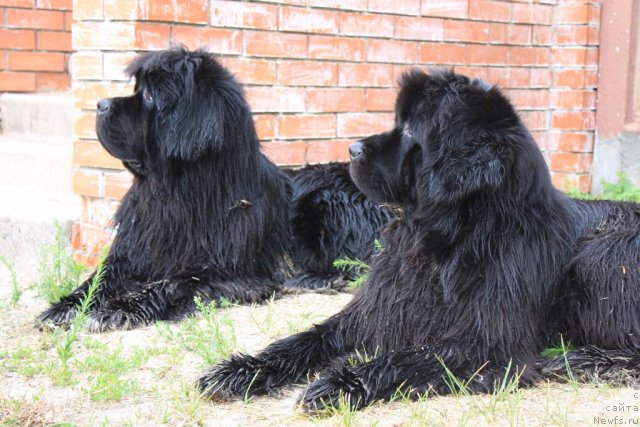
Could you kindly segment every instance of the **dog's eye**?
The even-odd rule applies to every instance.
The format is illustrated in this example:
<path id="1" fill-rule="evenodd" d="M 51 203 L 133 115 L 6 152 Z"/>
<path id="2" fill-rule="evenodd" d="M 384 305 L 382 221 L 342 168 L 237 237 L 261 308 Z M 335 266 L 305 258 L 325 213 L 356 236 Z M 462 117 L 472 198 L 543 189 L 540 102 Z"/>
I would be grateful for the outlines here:
<path id="1" fill-rule="evenodd" d="M 151 93 L 148 89 L 145 88 L 143 91 L 142 95 L 144 100 L 148 103 L 151 104 L 153 103 L 153 97 Z"/>

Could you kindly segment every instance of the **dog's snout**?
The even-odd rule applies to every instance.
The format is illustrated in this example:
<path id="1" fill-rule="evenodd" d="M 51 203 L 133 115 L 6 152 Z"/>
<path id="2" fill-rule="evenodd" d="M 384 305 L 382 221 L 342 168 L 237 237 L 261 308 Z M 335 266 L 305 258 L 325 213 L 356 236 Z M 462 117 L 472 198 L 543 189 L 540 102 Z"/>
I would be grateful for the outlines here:
<path id="1" fill-rule="evenodd" d="M 349 152 L 352 159 L 354 159 L 362 155 L 363 151 L 363 143 L 358 141 L 354 143 L 349 146 Z"/>
<path id="2" fill-rule="evenodd" d="M 100 99 L 97 103 L 97 110 L 98 114 L 103 114 L 107 112 L 110 108 L 112 103 L 110 99 Z"/>

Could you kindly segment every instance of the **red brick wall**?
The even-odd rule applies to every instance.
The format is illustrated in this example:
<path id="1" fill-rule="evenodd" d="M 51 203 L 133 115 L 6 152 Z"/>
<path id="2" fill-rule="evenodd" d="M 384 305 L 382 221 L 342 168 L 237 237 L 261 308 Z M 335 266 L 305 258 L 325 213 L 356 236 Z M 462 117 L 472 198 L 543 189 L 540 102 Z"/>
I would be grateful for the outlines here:
<path id="1" fill-rule="evenodd" d="M 178 2 L 165 0 L 75 0 L 73 16 L 73 91 L 78 111 L 76 123 L 74 190 L 84 198 L 84 211 L 74 230 L 74 244 L 85 256 L 94 254 L 105 238 L 103 231 L 115 206 L 130 184 L 130 175 L 95 142 L 94 109 L 98 98 L 128 93 L 131 87 L 120 70 L 136 51 L 166 48 L 171 43 L 180 43 L 192 48 L 203 47 L 220 54 L 222 60 L 245 84 L 265 152 L 277 163 L 289 165 L 347 159 L 348 142 L 390 127 L 397 77 L 410 66 L 445 65 L 503 86 L 544 151 L 556 184 L 588 190 L 593 144 L 600 2 L 583 0 L 294 0 L 252 1 L 187 0 Z"/>
<path id="2" fill-rule="evenodd" d="M 0 0 L 0 92 L 24 92 L 62 90 L 70 88 L 70 80 L 67 63 L 71 52 L 71 16 L 72 0 Z"/>

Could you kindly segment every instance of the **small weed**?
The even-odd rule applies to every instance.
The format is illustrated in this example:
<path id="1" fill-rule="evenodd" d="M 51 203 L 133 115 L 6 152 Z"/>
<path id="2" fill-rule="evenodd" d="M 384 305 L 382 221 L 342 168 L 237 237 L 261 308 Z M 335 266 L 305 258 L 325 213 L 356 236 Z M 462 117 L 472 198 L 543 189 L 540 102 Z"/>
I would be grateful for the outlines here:
<path id="1" fill-rule="evenodd" d="M 213 364 L 230 355 L 236 349 L 236 336 L 232 321 L 227 315 L 219 315 L 215 300 L 206 305 L 200 298 L 196 297 L 195 303 L 203 320 L 194 315 L 186 317 L 176 329 L 166 323 L 160 322 L 156 325 L 161 336 L 165 339 L 176 342 L 183 348 L 200 356 L 207 365 Z"/>
<path id="2" fill-rule="evenodd" d="M 443 360 L 438 356 L 435 357 L 439 362 L 445 371 L 446 377 L 444 380 L 450 391 L 452 395 L 457 396 L 469 396 L 473 393 L 469 390 L 468 386 L 479 373 L 485 367 L 487 363 L 484 364 L 480 367 L 466 380 L 461 379 L 456 376 L 445 364 Z"/>
<path id="3" fill-rule="evenodd" d="M 355 355 L 351 355 L 347 360 L 347 364 L 351 367 L 354 367 L 361 364 L 367 363 L 375 359 L 378 355 L 378 348 L 376 348 L 373 355 L 369 355 L 365 348 L 361 351 L 356 349 L 355 351 Z"/>
<path id="4" fill-rule="evenodd" d="M 361 261 L 347 258 L 339 258 L 334 261 L 333 264 L 334 267 L 346 272 L 350 272 L 356 276 L 354 279 L 350 279 L 347 288 L 350 289 L 356 289 L 360 287 L 367 279 L 367 275 L 366 273 L 370 267 L 368 264 Z"/>
<path id="5" fill-rule="evenodd" d="M 73 345 L 76 343 L 79 333 L 85 322 L 88 314 L 88 310 L 102 281 L 104 274 L 104 261 L 105 257 L 108 252 L 108 248 L 106 246 L 102 251 L 98 265 L 94 276 L 84 297 L 78 307 L 76 315 L 70 326 L 68 331 L 61 332 L 60 340 L 55 347 L 58 357 L 59 365 L 56 375 L 51 379 L 60 384 L 68 384 L 71 379 L 71 372 L 69 364 L 72 354 Z"/>
<path id="6" fill-rule="evenodd" d="M 633 186 L 630 180 L 622 173 L 617 173 L 618 181 L 615 183 L 602 182 L 603 192 L 599 195 L 594 195 L 587 193 L 581 193 L 575 188 L 571 188 L 565 192 L 568 196 L 576 199 L 589 200 L 614 200 L 621 201 L 640 202 L 640 187 Z"/>
<path id="7" fill-rule="evenodd" d="M 0 264 L 4 265 L 7 270 L 8 270 L 10 277 L 12 292 L 10 299 L 10 305 L 15 306 L 18 302 L 22 295 L 23 291 L 19 287 L 15 270 L 14 266 L 5 256 L 0 256 Z"/>
<path id="8" fill-rule="evenodd" d="M 350 427 L 355 425 L 354 420 L 357 410 L 356 408 L 352 407 L 349 396 L 340 390 L 338 398 L 338 403 L 337 407 L 333 405 L 327 405 L 325 401 L 320 400 L 324 406 L 314 417 L 324 418 L 325 417 L 337 417 L 340 421 L 340 425 L 346 427 Z"/>
<path id="9" fill-rule="evenodd" d="M 266 303 L 267 309 L 267 313 L 264 319 L 260 321 L 255 318 L 253 314 L 249 315 L 251 319 L 256 326 L 263 334 L 267 335 L 271 329 L 273 325 L 274 319 L 274 310 L 275 294 L 269 300 L 267 304 Z M 254 304 L 253 307 L 257 307 Z"/>
<path id="10" fill-rule="evenodd" d="M 204 403 L 199 393 L 192 384 L 182 384 L 179 391 L 174 393 L 171 399 L 171 402 L 174 409 L 183 419 L 181 424 L 188 425 L 205 425 L 202 410 Z"/>
<path id="11" fill-rule="evenodd" d="M 81 283 L 82 276 L 86 269 L 83 265 L 76 263 L 71 252 L 67 249 L 64 228 L 58 223 L 54 223 L 55 233 L 54 241 L 50 244 L 45 246 L 42 251 L 40 269 L 41 279 L 37 282 L 34 285 L 39 295 L 43 297 L 47 302 L 52 303 L 58 302 L 61 298 L 67 295 Z"/>

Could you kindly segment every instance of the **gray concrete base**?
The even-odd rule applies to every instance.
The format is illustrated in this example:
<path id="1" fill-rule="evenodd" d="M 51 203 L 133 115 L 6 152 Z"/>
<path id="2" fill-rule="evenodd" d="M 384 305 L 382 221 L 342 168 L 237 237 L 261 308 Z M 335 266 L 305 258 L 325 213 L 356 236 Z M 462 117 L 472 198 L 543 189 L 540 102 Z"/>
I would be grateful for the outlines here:
<path id="1" fill-rule="evenodd" d="M 70 224 L 80 217 L 80 198 L 72 192 L 72 153 L 73 149 L 72 122 L 72 99 L 69 93 L 52 94 L 1 94 L 0 99 L 0 109 L 3 131 L 0 135 L 0 255 L 16 266 L 17 271 L 30 277 L 36 275 L 42 246 L 53 241 L 55 230 L 53 225 L 54 221 L 65 224 L 69 236 Z M 0 279 L 7 279 L 6 267 L 0 265 Z"/>
<path id="2" fill-rule="evenodd" d="M 603 182 L 614 183 L 618 181 L 618 173 L 623 173 L 631 182 L 635 186 L 640 186 L 640 133 L 632 132 L 623 132 L 623 133 L 606 138 L 596 135 L 596 142 L 594 152 L 593 169 L 592 192 L 596 194 L 602 193 L 603 189 Z"/>

